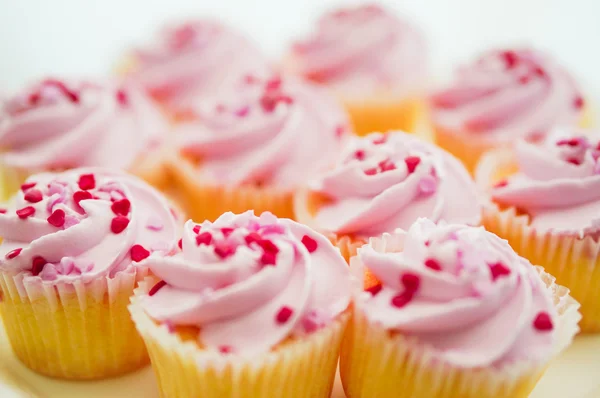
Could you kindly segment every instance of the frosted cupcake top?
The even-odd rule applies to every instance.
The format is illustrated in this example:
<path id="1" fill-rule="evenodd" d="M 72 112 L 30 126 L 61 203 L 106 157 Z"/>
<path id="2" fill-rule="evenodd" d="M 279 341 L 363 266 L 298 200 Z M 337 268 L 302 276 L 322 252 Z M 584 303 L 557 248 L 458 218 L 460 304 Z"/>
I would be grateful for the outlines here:
<path id="1" fill-rule="evenodd" d="M 327 85 L 344 94 L 357 95 L 373 94 L 379 91 L 392 90 L 395 94 L 408 95 L 424 90 L 428 76 L 428 61 L 426 41 L 421 31 L 411 24 L 378 5 L 362 5 L 353 7 L 339 9 L 326 14 L 319 20 L 315 33 L 292 47 L 292 61 L 298 73 L 310 79 Z"/>
<path id="2" fill-rule="evenodd" d="M 433 117 L 436 124 L 453 131 L 461 131 L 478 134 L 492 141 L 513 141 L 518 138 L 536 139 L 544 135 L 552 128 L 558 125 L 575 125 L 581 120 L 584 101 L 580 91 L 574 80 L 566 70 L 547 54 L 531 49 L 517 49 L 513 50 L 490 51 L 471 64 L 459 69 L 453 82 L 449 87 L 432 96 Z"/>
<path id="3" fill-rule="evenodd" d="M 161 143 L 168 131 L 168 123 L 158 108 L 138 89 L 132 85 L 120 87 L 110 84 L 62 81 L 54 79 L 45 79 L 4 100 L 0 108 L 0 146 L 5 150 L 0 156 L 1 162 L 10 167 L 34 171 L 89 166 L 105 167 L 117 169 L 129 169 L 134 165 L 137 158 Z"/>
<path id="4" fill-rule="evenodd" d="M 44 173 L 31 176 L 9 203 L 9 207 L 0 210 L 0 234 L 3 238 L 0 248 L 0 269 L 11 274 L 20 274 L 26 279 L 37 278 L 42 281 L 51 283 L 80 281 L 87 282 L 102 277 L 112 277 L 117 272 L 132 269 L 132 263 L 141 261 L 153 252 L 169 253 L 176 248 L 176 219 L 166 200 L 155 190 L 142 181 L 132 176 L 97 168 L 82 168 L 60 173 Z"/>
<path id="5" fill-rule="evenodd" d="M 181 251 L 172 256 L 153 255 L 143 262 L 160 280 L 143 299 L 142 305 L 147 314 L 156 320 L 171 326 L 195 326 L 199 328 L 198 342 L 204 347 L 227 353 L 250 355 L 265 352 L 290 337 L 311 333 L 330 323 L 348 307 L 350 299 L 350 275 L 348 267 L 341 255 L 326 238 L 304 226 L 287 219 L 278 219 L 270 213 L 263 213 L 259 218 L 251 211 L 238 215 L 225 213 L 213 223 L 207 221 L 198 225 L 189 220 L 184 227 L 183 237 L 180 243 Z"/>
<path id="6" fill-rule="evenodd" d="M 433 145 L 411 135 L 400 132 L 392 132 L 386 135 L 375 133 L 351 141 L 336 166 L 310 182 L 309 187 L 311 193 L 323 196 L 323 200 L 314 216 L 314 226 L 320 230 L 340 234 L 352 234 L 365 237 L 379 235 L 385 232 L 392 232 L 397 228 L 407 229 L 418 217 L 427 217 L 437 222 L 441 220 L 476 225 L 480 222 L 481 210 L 475 185 L 465 168 L 455 157 Z"/>
<path id="7" fill-rule="evenodd" d="M 556 129 L 542 142 L 533 144 L 522 140 L 515 145 L 515 154 L 519 171 L 508 179 L 500 181 L 492 188 L 491 195 L 494 201 L 504 205 L 513 206 L 530 215 L 530 225 L 540 231 L 553 231 L 557 233 L 572 234 L 580 237 L 598 233 L 600 228 L 600 133 L 581 130 Z"/>
<path id="8" fill-rule="evenodd" d="M 200 160 L 198 175 L 202 179 L 226 185 L 255 184 L 264 184 L 283 189 L 291 189 L 303 183 L 316 172 L 322 170 L 333 163 L 350 131 L 347 117 L 340 105 L 322 89 L 314 85 L 291 79 L 274 78 L 266 80 L 247 75 L 231 90 L 201 103 L 195 108 L 200 121 L 181 126 L 176 132 L 178 145 L 184 153 Z"/>
<path id="9" fill-rule="evenodd" d="M 131 77 L 145 87 L 154 96 L 176 107 L 187 106 L 193 101 L 221 90 L 247 73 L 261 74 L 271 69 L 268 59 L 258 48 L 258 47 L 241 33 L 216 21 L 208 19 L 199 19 L 165 26 L 153 41 L 145 47 L 134 50 L 135 68 Z"/>
<path id="10" fill-rule="evenodd" d="M 404 249 L 380 253 L 368 244 L 359 250 L 359 259 L 382 283 L 368 292 L 360 293 L 356 300 L 356 307 L 371 321 L 391 330 L 416 337 L 420 343 L 432 347 L 436 356 L 454 365 L 469 368 L 475 367 L 498 366 L 522 360 L 543 361 L 553 355 L 558 335 L 557 330 L 558 314 L 553 303 L 552 293 L 529 262 L 515 253 L 505 241 L 479 227 L 470 227 L 462 225 L 436 225 L 429 220 L 420 219 L 405 233 L 400 233 L 391 239 L 400 240 Z"/>

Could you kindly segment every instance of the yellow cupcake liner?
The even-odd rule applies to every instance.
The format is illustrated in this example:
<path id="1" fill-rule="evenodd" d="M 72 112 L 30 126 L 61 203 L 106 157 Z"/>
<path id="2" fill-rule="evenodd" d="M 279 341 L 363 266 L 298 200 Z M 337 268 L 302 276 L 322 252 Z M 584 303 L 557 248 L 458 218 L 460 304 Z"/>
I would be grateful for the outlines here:
<path id="1" fill-rule="evenodd" d="M 340 361 L 340 372 L 344 389 L 348 398 L 372 397 L 385 398 L 413 398 L 417 397 L 438 398 L 527 398 L 549 363 L 532 363 L 528 361 L 517 362 L 500 368 L 459 368 L 440 360 L 436 356 L 434 348 L 420 343 L 418 338 L 395 333 L 369 321 L 359 308 L 355 308 L 354 314 L 347 329 L 342 346 Z M 542 267 L 535 267 L 542 279 L 552 293 L 559 316 L 557 324 L 557 342 L 551 356 L 556 356 L 570 344 L 578 329 L 577 324 L 581 316 L 577 310 L 579 305 L 569 294 L 568 289 L 555 284 L 552 276 L 543 271 Z M 371 238 L 370 243 L 376 251 L 402 251 L 403 244 L 401 236 L 385 234 L 382 238 Z M 356 276 L 361 277 L 364 266 L 358 257 L 351 259 L 351 269 Z"/>
<path id="2" fill-rule="evenodd" d="M 407 99 L 380 98 L 374 99 L 357 100 L 345 98 L 341 99 L 350 117 L 354 132 L 359 136 L 363 136 L 373 132 L 386 132 L 390 130 L 401 130 L 405 132 L 415 132 L 420 119 L 422 117 L 425 107 L 422 100 L 413 98 Z"/>
<path id="3" fill-rule="evenodd" d="M 502 208 L 487 199 L 483 212 L 483 224 L 486 229 L 507 240 L 517 253 L 531 261 L 544 267 L 546 271 L 555 276 L 558 283 L 569 288 L 573 297 L 581 303 L 581 312 L 583 316 L 580 326 L 583 333 L 600 333 L 600 241 L 589 236 L 581 238 L 574 236 L 557 234 L 550 231 L 541 233 L 530 226 L 530 217 L 526 214 L 521 214 L 514 208 Z M 476 173 L 477 184 L 483 192 L 487 192 L 494 183 L 509 176 L 517 170 L 513 151 L 498 149 L 487 153 L 481 160 Z"/>
<path id="4" fill-rule="evenodd" d="M 28 367 L 37 372 L 51 377 L 74 380 L 85 380 L 106 378 L 121 375 L 148 364 L 148 356 L 143 342 L 130 318 L 127 307 L 135 286 L 148 274 L 145 269 L 118 272 L 113 278 L 100 278 L 91 282 L 58 283 L 54 284 L 40 281 L 25 281 L 22 275 L 0 274 L 0 290 L 3 300 L 0 310 L 4 323 L 8 339 L 17 357 Z"/>
<path id="5" fill-rule="evenodd" d="M 293 193 L 289 191 L 284 191 L 273 188 L 248 185 L 234 187 L 214 185 L 202 182 L 198 177 L 197 169 L 191 162 L 182 157 L 172 156 L 168 164 L 172 180 L 180 203 L 189 217 L 198 222 L 206 220 L 214 221 L 221 215 L 228 211 L 238 214 L 250 210 L 254 210 L 255 214 L 259 215 L 266 211 L 270 211 L 280 218 L 294 218 L 293 207 Z"/>
<path id="6" fill-rule="evenodd" d="M 146 343 L 158 384 L 161 397 L 196 398 L 247 398 L 251 397 L 290 398 L 323 398 L 330 397 L 335 377 L 341 341 L 348 318 L 348 314 L 343 314 L 330 325 L 305 337 L 295 338 L 278 346 L 274 351 L 251 358 L 220 354 L 215 351 L 204 350 L 194 341 L 185 341 L 176 333 L 170 332 L 167 326 L 155 323 L 143 310 L 140 304 L 141 296 L 146 294 L 156 280 L 148 277 L 139 287 L 131 301 L 130 309 L 133 320 Z"/>

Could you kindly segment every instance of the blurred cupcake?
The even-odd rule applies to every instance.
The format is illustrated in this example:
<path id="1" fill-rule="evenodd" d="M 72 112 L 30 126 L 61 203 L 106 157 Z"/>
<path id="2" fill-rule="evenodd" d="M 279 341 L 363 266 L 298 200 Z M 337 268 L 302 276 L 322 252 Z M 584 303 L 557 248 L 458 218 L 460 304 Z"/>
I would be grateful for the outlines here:
<path id="1" fill-rule="evenodd" d="M 236 82 L 243 76 L 249 73 L 262 75 L 271 69 L 270 62 L 258 47 L 242 33 L 211 19 L 200 19 L 165 26 L 153 41 L 145 47 L 134 49 L 121 72 L 146 88 L 154 98 L 164 105 L 176 119 L 185 119 L 190 117 L 190 105 L 199 99 L 210 96 Z"/>
<path id="2" fill-rule="evenodd" d="M 557 278 L 557 282 L 571 289 L 572 294 L 581 304 L 583 319 L 580 326 L 583 332 L 600 332 L 600 196 L 600 133 L 581 130 L 558 129 L 554 131 L 542 142 L 535 144 L 522 140 L 516 144 L 514 153 L 507 150 L 496 150 L 484 156 L 477 170 L 477 182 L 488 191 L 490 202 L 484 209 L 483 223 L 487 229 L 508 240 L 519 254 L 540 265 Z"/>
<path id="3" fill-rule="evenodd" d="M 298 193 L 295 199 L 295 215 L 297 220 L 325 234 L 337 245 L 347 260 L 370 238 L 393 232 L 398 228 L 406 230 L 420 217 L 426 217 L 436 221 L 445 220 L 449 222 L 480 225 L 481 211 L 475 185 L 462 164 L 450 154 L 413 136 L 399 132 L 386 135 L 376 133 L 351 141 L 336 166 L 311 180 L 307 189 Z M 370 281 L 366 287 L 372 286 Z"/>
<path id="4" fill-rule="evenodd" d="M 413 132 L 423 107 L 422 102 L 428 81 L 428 51 L 425 38 L 419 29 L 391 12 L 377 5 L 362 5 L 357 7 L 345 8 L 327 13 L 319 20 L 316 32 L 304 40 L 294 45 L 284 67 L 307 78 L 331 88 L 345 104 L 351 116 L 355 131 L 361 135 L 376 131 L 396 129 Z"/>
<path id="5" fill-rule="evenodd" d="M 340 364 L 341 377 L 347 397 L 521 398 L 527 398 L 551 360 L 570 344 L 578 329 L 578 303 L 568 295 L 568 289 L 554 284 L 554 278 L 515 253 L 505 241 L 479 227 L 436 224 L 421 218 L 407 231 L 372 239 L 352 260 L 351 267 L 360 275 L 365 266 L 381 280 L 379 288 L 370 292 L 356 291 L 354 315 L 343 342 Z"/>
<path id="6" fill-rule="evenodd" d="M 240 215 L 226 213 L 213 223 L 194 224 L 190 219 L 185 225 L 180 252 L 172 256 L 153 255 L 143 262 L 160 281 L 145 280 L 137 290 L 130 309 L 134 321 L 148 348 L 161 394 L 165 397 L 323 397 L 330 397 L 336 370 L 340 346 L 346 322 L 350 296 L 350 272 L 344 260 L 327 239 L 303 225 L 265 213 L 258 217 L 250 211 Z"/>
<path id="7" fill-rule="evenodd" d="M 160 146 L 168 132 L 168 122 L 152 101 L 133 85 L 119 87 L 88 82 L 67 82 L 54 79 L 45 79 L 4 100 L 0 107 L 0 173 L 6 195 L 12 195 L 29 175 L 40 172 L 90 166 L 126 170 L 159 187 L 166 186 L 166 174 Z"/>
<path id="8" fill-rule="evenodd" d="M 176 248 L 176 221 L 165 199 L 154 189 L 132 176 L 96 168 L 90 169 L 75 169 L 67 172 L 38 174 L 30 177 L 0 216 L 0 236 L 4 237 L 0 249 L 0 292 L 3 298 L 0 310 L 11 346 L 19 359 L 32 370 L 48 376 L 67 379 L 96 379 L 119 375 L 136 369 L 146 364 L 148 359 L 144 345 L 129 317 L 127 306 L 136 284 L 147 275 L 147 269 L 133 266 L 153 252 L 169 252 Z"/>
<path id="9" fill-rule="evenodd" d="M 468 169 L 473 172 L 481 155 L 488 149 L 508 146 L 520 138 L 536 141 L 543 137 L 551 128 L 562 125 L 573 126 L 584 123 L 584 111 L 585 103 L 580 90 L 573 78 L 558 62 L 546 54 L 532 49 L 489 51 L 475 62 L 458 70 L 455 80 L 449 87 L 436 93 L 431 100 L 431 111 L 434 134 L 438 145 L 452 153 L 464 162 Z"/>
<path id="10" fill-rule="evenodd" d="M 258 214 L 268 210 L 280 217 L 293 218 L 292 196 L 296 189 L 304 185 L 309 178 L 333 163 L 349 133 L 347 117 L 340 106 L 318 87 L 299 81 L 276 78 L 265 80 L 243 78 L 235 88 L 202 103 L 195 109 L 202 123 L 195 122 L 184 125 L 176 131 L 179 155 L 170 162 L 173 179 L 190 217 L 197 220 L 214 220 L 227 210 L 238 213 L 253 209 Z"/>

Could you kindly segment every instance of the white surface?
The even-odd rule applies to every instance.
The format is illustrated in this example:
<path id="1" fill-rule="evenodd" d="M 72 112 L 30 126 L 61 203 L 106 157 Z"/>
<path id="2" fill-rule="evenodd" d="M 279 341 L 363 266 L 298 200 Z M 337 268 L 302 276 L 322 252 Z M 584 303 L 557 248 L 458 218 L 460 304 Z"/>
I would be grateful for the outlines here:
<path id="1" fill-rule="evenodd" d="M 156 25 L 168 18 L 195 15 L 218 16 L 250 34 L 273 56 L 280 54 L 291 39 L 312 26 L 315 17 L 323 10 L 345 2 L 333 0 L 218 0 L 104 0 L 100 1 L 72 0 L 0 0 L 0 89 L 11 90 L 38 76 L 51 73 L 56 74 L 99 75 L 106 74 L 129 45 L 149 38 Z M 424 28 L 432 44 L 435 76 L 446 75 L 458 61 L 467 59 L 473 53 L 491 46 L 506 44 L 531 44 L 552 50 L 585 82 L 587 94 L 600 95 L 600 54 L 596 43 L 600 35 L 600 0 L 512 0 L 494 1 L 468 0 L 389 0 L 380 2 L 410 16 Z"/>

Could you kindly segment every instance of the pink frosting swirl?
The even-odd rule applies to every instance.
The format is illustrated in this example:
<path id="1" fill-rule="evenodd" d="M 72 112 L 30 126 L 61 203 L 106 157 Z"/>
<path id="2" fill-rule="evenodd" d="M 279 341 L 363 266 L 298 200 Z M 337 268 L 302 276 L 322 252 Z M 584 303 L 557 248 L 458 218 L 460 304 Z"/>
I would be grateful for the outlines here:
<path id="1" fill-rule="evenodd" d="M 501 365 L 521 360 L 544 361 L 552 355 L 558 336 L 556 326 L 558 317 L 551 292 L 528 261 L 517 255 L 505 241 L 479 227 L 445 224 L 435 225 L 431 220 L 419 219 L 407 232 L 395 236 L 403 240 L 403 251 L 382 253 L 367 245 L 358 250 L 361 261 L 382 282 L 381 286 L 357 297 L 356 306 L 370 321 L 380 324 L 385 328 L 414 336 L 423 344 L 433 347 L 441 359 L 461 367 L 476 367 Z"/>
<path id="2" fill-rule="evenodd" d="M 179 147 L 186 153 L 201 158 L 199 175 L 204 179 L 230 185 L 249 183 L 265 183 L 285 189 L 293 188 L 303 183 L 313 174 L 329 166 L 341 149 L 349 131 L 349 123 L 346 115 L 338 103 L 320 88 L 311 84 L 291 79 L 281 79 L 276 77 L 269 80 L 245 79 L 238 83 L 237 90 L 230 91 L 197 105 L 197 112 L 201 122 L 184 125 L 177 131 Z"/>
<path id="3" fill-rule="evenodd" d="M 530 216 L 531 226 L 541 231 L 553 231 L 558 233 L 573 234 L 581 237 L 600 232 L 600 134 L 596 132 L 556 129 L 544 141 L 534 144 L 522 140 L 517 142 L 515 150 L 519 171 L 508 179 L 500 182 L 492 189 L 492 197 L 494 201 L 523 210 Z"/>
<path id="4" fill-rule="evenodd" d="M 65 82 L 53 79 L 47 79 L 37 83 L 2 103 L 0 122 L 0 146 L 7 149 L 1 156 L 2 162 L 9 166 L 30 171 L 89 166 L 128 169 L 134 166 L 136 159 L 161 142 L 168 131 L 168 123 L 158 108 L 135 85 L 118 88 L 110 84 L 105 86 L 88 82 Z"/>
<path id="5" fill-rule="evenodd" d="M 12 274 L 22 274 L 24 278 L 36 278 L 52 283 L 80 280 L 86 282 L 101 277 L 112 277 L 117 271 L 132 270 L 132 261 L 138 262 L 153 252 L 168 253 L 176 248 L 176 220 L 166 200 L 155 190 L 145 183 L 132 176 L 98 168 L 82 168 L 60 173 L 44 173 L 31 176 L 11 201 L 8 209 L 2 209 L 0 216 L 0 235 L 4 239 L 0 247 L 0 271 Z"/>
<path id="6" fill-rule="evenodd" d="M 518 138 L 536 138 L 547 133 L 550 129 L 558 125 L 574 125 L 580 120 L 584 102 L 576 83 L 566 70 L 547 54 L 529 49 L 489 51 L 472 64 L 461 68 L 450 87 L 434 95 L 432 99 L 434 119 L 437 124 L 454 131 L 465 131 L 473 133 L 484 133 L 487 139 L 498 141 L 512 141 Z"/>
<path id="7" fill-rule="evenodd" d="M 154 319 L 176 325 L 193 325 L 200 328 L 199 341 L 203 346 L 237 354 L 250 355 L 267 351 L 290 336 L 312 332 L 329 323 L 348 308 L 350 297 L 350 273 L 344 259 L 326 238 L 304 226 L 287 219 L 278 219 L 270 213 L 263 213 L 259 218 L 251 211 L 238 215 L 227 212 L 213 223 L 206 221 L 200 225 L 187 221 L 181 243 L 182 251 L 172 256 L 152 256 L 143 263 L 161 280 L 142 301 L 143 308 Z"/>
<path id="8" fill-rule="evenodd" d="M 256 45 L 239 32 L 212 20 L 202 19 L 165 26 L 151 45 L 134 51 L 137 63 L 132 78 L 148 89 L 156 97 L 178 107 L 187 106 L 196 99 L 213 94 L 234 82 L 246 73 L 262 74 L 271 69 L 269 61 Z"/>
<path id="9" fill-rule="evenodd" d="M 411 95 L 424 89 L 428 75 L 428 61 L 426 41 L 421 31 L 408 22 L 377 5 L 362 5 L 356 7 L 339 9 L 325 14 L 319 21 L 316 32 L 305 40 L 296 44 L 292 50 L 293 61 L 299 73 L 312 80 L 324 83 L 344 93 L 363 94 L 380 90 L 392 90 L 400 94 Z"/>
<path id="10" fill-rule="evenodd" d="M 376 236 L 386 232 L 392 232 L 397 228 L 407 229 L 418 217 L 427 217 L 435 221 L 444 220 L 451 222 L 479 225 L 481 212 L 475 185 L 463 165 L 453 156 L 429 143 L 402 132 L 394 132 L 387 135 L 376 133 L 352 141 L 337 166 L 310 183 L 311 190 L 332 199 L 319 209 L 315 217 L 315 225 L 327 232 L 365 236 Z"/>

